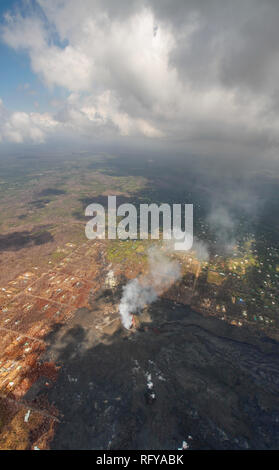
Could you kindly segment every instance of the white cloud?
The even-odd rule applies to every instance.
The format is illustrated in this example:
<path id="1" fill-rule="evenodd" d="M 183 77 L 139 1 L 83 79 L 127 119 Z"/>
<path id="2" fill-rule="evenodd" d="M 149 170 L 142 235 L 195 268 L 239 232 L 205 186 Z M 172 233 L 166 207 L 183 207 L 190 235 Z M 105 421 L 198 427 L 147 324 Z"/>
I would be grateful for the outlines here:
<path id="1" fill-rule="evenodd" d="M 0 135 L 1 141 L 5 141 L 17 143 L 21 143 L 25 141 L 29 141 L 35 143 L 43 143 L 49 131 L 54 128 L 57 124 L 48 113 L 43 114 L 35 113 L 16 112 L 10 113 L 5 109 L 1 99 L 0 101 Z"/>
<path id="2" fill-rule="evenodd" d="M 167 8 L 165 2 L 138 0 L 113 2 L 109 0 L 60 0 L 37 0 L 44 14 L 33 11 L 24 16 L 8 14 L 2 33 L 5 42 L 15 49 L 25 49 L 29 54 L 33 71 L 40 76 L 48 87 L 60 86 L 68 90 L 69 96 L 49 120 L 56 123 L 55 132 L 68 132 L 90 136 L 101 135 L 142 136 L 154 139 L 170 139 L 182 142 L 191 150 L 204 151 L 210 146 L 210 151 L 233 146 L 251 146 L 252 153 L 260 141 L 262 146 L 277 145 L 279 124 L 275 99 L 278 82 L 267 71 L 249 77 L 244 61 L 256 56 L 253 38 L 257 38 L 257 47 L 269 57 L 264 63 L 271 71 L 278 70 L 277 55 L 270 56 L 269 52 L 277 37 L 276 21 L 272 21 L 270 35 L 261 25 L 259 37 L 255 33 L 262 21 L 267 22 L 272 16 L 279 17 L 279 10 L 269 1 L 265 7 L 256 1 L 256 5 L 247 0 L 226 8 L 223 2 L 215 0 L 211 9 L 203 2 L 174 0 L 171 10 Z M 28 138 L 42 140 L 49 134 L 50 128 L 42 124 L 40 114 L 16 114 L 6 127 L 5 135 L 15 139 Z M 26 132 L 29 124 L 34 131 Z M 270 58 L 274 57 L 276 65 Z M 19 133 L 18 128 L 25 129 Z"/>

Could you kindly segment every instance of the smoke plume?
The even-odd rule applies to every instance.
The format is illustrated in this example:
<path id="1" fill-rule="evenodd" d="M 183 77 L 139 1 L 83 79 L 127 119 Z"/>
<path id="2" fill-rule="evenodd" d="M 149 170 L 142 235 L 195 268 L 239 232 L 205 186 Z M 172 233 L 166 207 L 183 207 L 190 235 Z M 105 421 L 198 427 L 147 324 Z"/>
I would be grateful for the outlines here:
<path id="1" fill-rule="evenodd" d="M 232 211 L 229 211 L 226 206 L 222 205 L 213 208 L 212 209 L 207 218 L 207 220 L 211 229 L 215 234 L 215 235 L 219 248 L 230 254 L 235 244 L 236 224 L 232 216 Z"/>
<path id="2" fill-rule="evenodd" d="M 178 262 L 171 260 L 157 249 L 151 249 L 148 253 L 148 271 L 146 274 L 128 282 L 126 286 L 123 289 L 123 295 L 119 306 L 119 310 L 123 326 L 128 329 L 132 326 L 132 314 L 139 314 L 145 306 L 155 301 L 161 293 L 172 285 L 181 275 L 180 267 Z"/>
<path id="3" fill-rule="evenodd" d="M 208 245 L 203 241 L 196 238 L 195 239 L 193 245 L 193 250 L 196 258 L 201 262 L 206 262 L 208 261 L 210 256 L 208 248 Z"/>

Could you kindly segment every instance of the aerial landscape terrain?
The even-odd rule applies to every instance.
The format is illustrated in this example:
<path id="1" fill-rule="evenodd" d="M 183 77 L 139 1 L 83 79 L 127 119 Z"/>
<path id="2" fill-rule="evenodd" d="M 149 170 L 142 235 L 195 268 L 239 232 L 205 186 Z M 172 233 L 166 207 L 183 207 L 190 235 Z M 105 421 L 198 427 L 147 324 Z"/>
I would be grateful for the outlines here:
<path id="1" fill-rule="evenodd" d="M 1 448 L 91 448 L 104 449 L 177 448 L 183 439 L 192 448 L 275 448 L 278 444 L 278 394 L 279 368 L 278 352 L 279 252 L 275 223 L 261 222 L 261 213 L 244 221 L 235 214 L 234 238 L 228 252 L 212 231 L 205 215 L 209 190 L 224 192 L 208 178 L 202 189 L 196 186 L 193 169 L 192 183 L 186 186 L 180 175 L 182 162 L 178 163 L 179 172 L 172 171 L 162 159 L 149 161 L 103 155 L 83 155 L 82 159 L 40 159 L 39 171 L 32 157 L 9 159 L 9 171 L 2 170 L 1 221 L 1 370 Z M 87 240 L 84 231 L 86 220 L 84 210 L 90 201 L 107 201 L 107 194 L 117 194 L 120 202 L 179 201 L 185 191 L 196 210 L 195 239 L 199 240 L 190 252 L 168 252 L 164 255 L 176 260 L 182 269 L 179 279 L 161 292 L 156 301 L 145 308 L 132 331 L 123 328 L 118 310 L 123 287 L 127 282 L 150 271 L 148 250 L 153 246 L 164 253 L 164 243 L 159 240 Z M 267 183 L 278 184 L 275 176 L 259 174 L 256 188 L 261 184 L 261 195 Z M 149 381 L 154 389 L 155 400 L 149 398 Z M 240 185 L 249 184 L 249 175 L 244 175 Z M 279 203 L 273 196 L 274 212 Z M 230 210 L 237 211 L 237 202 Z"/>
<path id="2" fill-rule="evenodd" d="M 116 451 L 241 450 L 279 450 L 279 436 L 279 108 L 279 3 L 272 0 L 129 0 L 1 0 L 0 9 L 0 450 L 79 450 Z M 166 237 L 167 209 L 180 207 L 181 230 L 191 244 L 177 250 L 177 227 L 173 220 Z M 154 236 L 152 213 L 142 222 L 142 208 L 158 207 L 158 237 Z M 113 228 L 110 203 L 116 199 L 115 237 L 109 236 Z M 98 233 L 97 208 L 103 209 L 103 237 Z M 132 206 L 136 228 L 126 222 Z M 193 208 L 193 231 L 185 209 Z"/>

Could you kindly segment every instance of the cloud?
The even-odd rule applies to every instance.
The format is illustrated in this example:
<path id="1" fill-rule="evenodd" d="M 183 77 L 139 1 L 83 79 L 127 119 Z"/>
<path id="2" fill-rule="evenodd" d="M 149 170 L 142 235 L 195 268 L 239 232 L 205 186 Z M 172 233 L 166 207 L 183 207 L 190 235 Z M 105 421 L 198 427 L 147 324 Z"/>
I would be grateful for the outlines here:
<path id="1" fill-rule="evenodd" d="M 18 12 L 10 12 L 2 29 L 2 39 L 13 49 L 27 52 L 33 70 L 51 90 L 58 86 L 66 89 L 68 96 L 51 118 L 59 123 L 55 128 L 57 132 L 69 132 L 93 137 L 97 135 L 108 136 L 137 137 L 178 143 L 188 150 L 205 154 L 225 153 L 230 154 L 243 152 L 251 155 L 261 152 L 269 152 L 278 146 L 279 121 L 277 112 L 279 92 L 278 88 L 279 60 L 278 50 L 279 31 L 277 27 L 279 16 L 279 5 L 273 1 L 246 0 L 233 2 L 214 0 L 207 2 L 196 0 L 174 0 L 170 2 L 163 0 L 136 0 L 132 1 L 82 0 L 78 3 L 74 0 L 38 0 L 35 7 L 22 14 Z M 30 125 L 39 117 L 29 117 Z"/>
<path id="2" fill-rule="evenodd" d="M 16 112 L 10 113 L 5 109 L 1 99 L 0 100 L 0 137 L 1 141 L 20 143 L 27 141 L 35 143 L 43 143 L 49 131 L 53 129 L 57 124 L 48 113 L 43 113 L 45 114 L 34 113 Z"/>

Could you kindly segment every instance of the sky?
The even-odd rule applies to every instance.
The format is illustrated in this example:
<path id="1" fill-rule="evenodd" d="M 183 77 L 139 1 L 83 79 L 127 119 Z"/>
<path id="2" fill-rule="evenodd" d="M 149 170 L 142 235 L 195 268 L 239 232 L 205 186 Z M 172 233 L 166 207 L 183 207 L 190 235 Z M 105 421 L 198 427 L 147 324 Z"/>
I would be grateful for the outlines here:
<path id="1" fill-rule="evenodd" d="M 56 144 L 73 142 L 87 145 L 128 142 L 130 146 L 143 142 L 150 146 L 172 149 L 177 148 L 189 153 L 203 155 L 275 157 L 277 153 L 279 134 L 278 108 L 279 104 L 279 0 L 159 0 L 38 0 L 37 0 L 0 0 L 0 153 L 7 143 L 20 150 L 25 144 L 54 148 Z"/>

